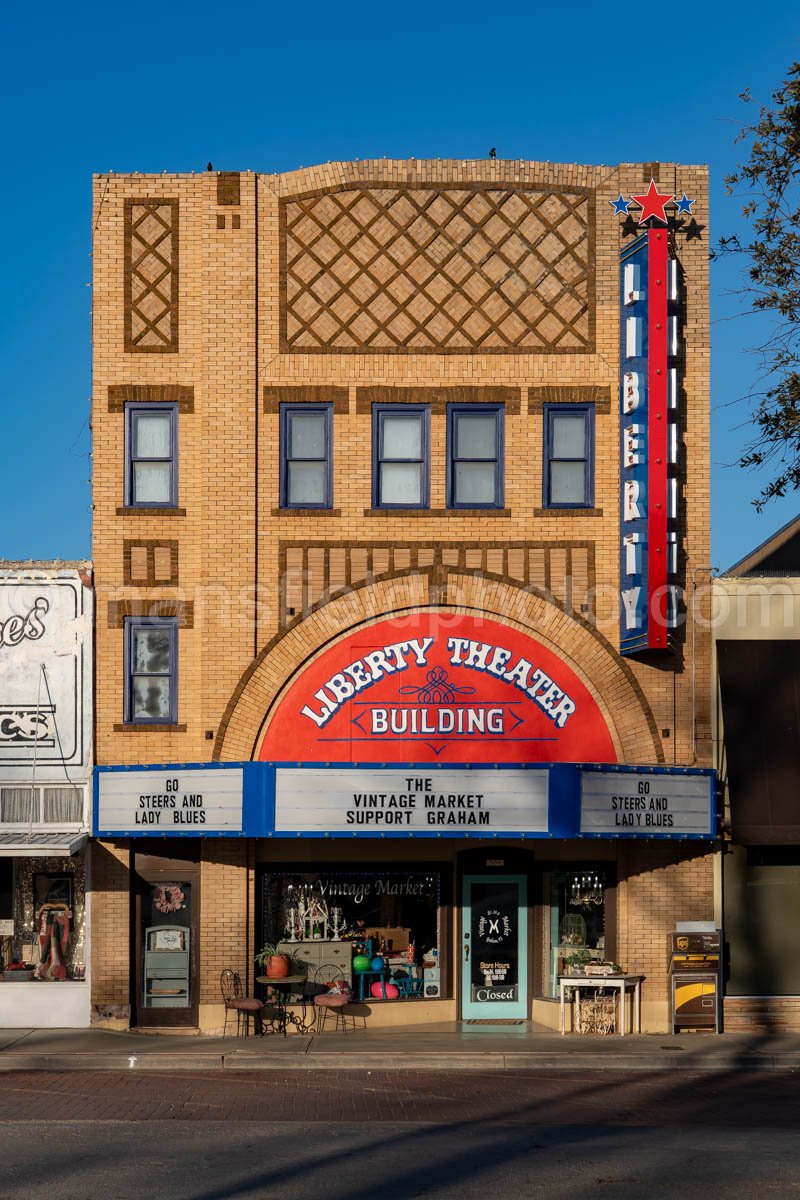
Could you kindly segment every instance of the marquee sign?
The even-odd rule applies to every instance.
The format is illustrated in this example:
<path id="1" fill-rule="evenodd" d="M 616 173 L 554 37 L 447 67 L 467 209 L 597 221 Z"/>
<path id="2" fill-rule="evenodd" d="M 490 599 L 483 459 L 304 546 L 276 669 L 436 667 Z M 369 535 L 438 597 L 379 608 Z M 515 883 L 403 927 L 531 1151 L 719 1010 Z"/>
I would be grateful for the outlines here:
<path id="1" fill-rule="evenodd" d="M 546 833 L 548 828 L 548 771 L 478 769 L 466 770 L 444 769 L 426 773 L 406 768 L 363 770 L 296 768 L 276 768 L 275 809 L 275 833 L 296 830 L 299 820 L 305 832 L 339 833 L 444 831 L 492 834 L 504 832 Z"/>
<path id="2" fill-rule="evenodd" d="M 159 768 L 105 771 L 97 775 L 95 821 L 97 832 L 118 831 L 135 834 L 152 834 L 163 837 L 183 834 L 210 835 L 243 831 L 243 767 L 201 768 L 166 766 Z"/>
<path id="3" fill-rule="evenodd" d="M 677 457 L 677 428 L 673 420 L 676 401 L 676 370 L 669 366 L 670 353 L 676 353 L 676 318 L 668 314 L 669 299 L 676 294 L 675 262 L 668 257 L 668 230 L 655 226 L 622 249 L 620 272 L 620 360 L 621 364 L 620 459 L 620 651 L 624 655 L 669 648 L 668 631 L 674 621 L 674 595 L 668 579 L 676 567 L 677 534 L 669 528 L 676 515 L 676 483 L 668 474 Z"/>
<path id="4" fill-rule="evenodd" d="M 631 832 L 646 836 L 660 834 L 707 834 L 713 826 L 713 792 L 707 775 L 664 774 L 644 771 L 607 774 L 585 770 L 581 774 L 580 833 L 612 835 Z"/>
<path id="5" fill-rule="evenodd" d="M 315 659 L 289 687 L 271 719 L 259 750 L 260 760 L 316 762 L 379 763 L 402 761 L 421 763 L 533 763 L 586 760 L 614 763 L 616 755 L 610 731 L 594 697 L 572 668 L 554 652 L 530 636 L 505 624 L 464 614 L 433 611 L 384 620 L 344 638 Z"/>
<path id="6" fill-rule="evenodd" d="M 714 837 L 716 830 L 714 770 L 555 763 L 520 766 L 423 763 L 359 764 L 280 763 L 255 761 L 244 763 L 169 764 L 136 767 L 112 766 L 95 768 L 93 836 L 108 837 L 397 838 L 593 838 L 678 840 Z"/>

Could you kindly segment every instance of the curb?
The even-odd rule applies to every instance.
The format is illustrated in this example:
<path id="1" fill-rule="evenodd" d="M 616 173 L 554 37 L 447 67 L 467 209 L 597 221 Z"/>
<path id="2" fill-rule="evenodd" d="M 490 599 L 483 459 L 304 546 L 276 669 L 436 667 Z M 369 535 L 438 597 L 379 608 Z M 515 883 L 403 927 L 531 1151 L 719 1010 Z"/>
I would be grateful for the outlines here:
<path id="1" fill-rule="evenodd" d="M 444 1054 L 361 1055 L 356 1063 L 352 1055 L 335 1053 L 264 1056 L 235 1053 L 121 1055 L 0 1053 L 0 1072 L 131 1071 L 147 1072 L 240 1071 L 375 1071 L 503 1071 L 511 1072 L 543 1070 L 564 1072 L 589 1071 L 639 1072 L 670 1071 L 709 1073 L 772 1071 L 800 1071 L 800 1060 L 777 1060 L 771 1055 L 750 1055 L 734 1060 L 705 1058 L 698 1060 L 669 1054 L 659 1057 L 626 1058 L 614 1055 L 503 1053 Z"/>

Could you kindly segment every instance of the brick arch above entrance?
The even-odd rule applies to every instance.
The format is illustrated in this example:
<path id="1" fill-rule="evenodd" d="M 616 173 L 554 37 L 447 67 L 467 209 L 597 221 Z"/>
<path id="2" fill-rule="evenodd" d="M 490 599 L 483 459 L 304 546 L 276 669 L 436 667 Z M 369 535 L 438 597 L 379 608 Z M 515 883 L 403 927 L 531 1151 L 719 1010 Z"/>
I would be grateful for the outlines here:
<path id="1" fill-rule="evenodd" d="M 258 757 L 260 744 L 279 703 L 300 673 L 339 641 L 388 618 L 436 609 L 488 618 L 525 632 L 561 658 L 584 684 L 604 717 L 620 763 L 660 763 L 665 760 L 655 721 L 642 691 L 628 665 L 593 626 L 570 614 L 542 596 L 497 580 L 450 573 L 443 583 L 434 584 L 429 577 L 415 574 L 368 585 L 340 596 L 267 644 L 243 675 L 228 704 L 217 735 L 213 758 L 219 761 L 242 761 Z"/>

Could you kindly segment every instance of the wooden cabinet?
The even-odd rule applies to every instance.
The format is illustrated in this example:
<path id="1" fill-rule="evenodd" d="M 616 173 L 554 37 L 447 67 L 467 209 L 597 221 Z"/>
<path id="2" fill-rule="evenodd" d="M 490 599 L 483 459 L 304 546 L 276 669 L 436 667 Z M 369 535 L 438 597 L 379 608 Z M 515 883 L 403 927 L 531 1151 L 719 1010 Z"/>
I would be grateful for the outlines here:
<path id="1" fill-rule="evenodd" d="M 190 960 L 189 951 L 190 929 L 171 926 L 148 927 L 145 932 L 145 948 L 143 966 L 142 1001 L 145 1008 L 185 1008 L 189 1006 L 189 982 Z"/>
<path id="2" fill-rule="evenodd" d="M 313 981 L 317 969 L 322 966 L 332 966 L 341 972 L 341 978 L 351 981 L 352 942 L 341 940 L 312 940 L 297 942 L 284 942 L 279 945 L 279 953 L 290 955 L 298 970 L 307 974 L 309 979 Z"/>

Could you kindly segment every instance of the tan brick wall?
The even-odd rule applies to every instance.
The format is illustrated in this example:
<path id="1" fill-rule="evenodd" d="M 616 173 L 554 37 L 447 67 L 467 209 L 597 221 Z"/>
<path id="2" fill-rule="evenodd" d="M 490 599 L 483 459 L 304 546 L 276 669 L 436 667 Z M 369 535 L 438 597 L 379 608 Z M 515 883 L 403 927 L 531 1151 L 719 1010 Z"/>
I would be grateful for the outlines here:
<path id="1" fill-rule="evenodd" d="M 91 848 L 91 985 L 92 1001 L 96 1014 L 112 1021 L 127 1019 L 130 1001 L 129 963 L 130 949 L 130 853 L 127 843 L 93 841 Z M 99 1013 L 103 1009 L 113 1010 L 106 1013 Z"/>
<path id="2" fill-rule="evenodd" d="M 693 673 L 691 628 L 670 660 L 618 661 L 618 577 L 618 259 L 623 229 L 608 200 L 646 188 L 642 164 L 602 167 L 499 161 L 374 161 L 330 164 L 281 175 L 242 173 L 239 194 L 217 195 L 217 174 L 97 176 L 94 183 L 94 558 L 97 595 L 97 762 L 102 763 L 186 762 L 248 756 L 272 698 L 286 681 L 286 672 L 321 643 L 399 598 L 405 606 L 430 603 L 432 580 L 439 601 L 492 603 L 524 625 L 535 616 L 609 710 L 623 760 L 710 763 L 710 646 L 705 627 L 696 631 Z M 594 246 L 592 348 L 499 353 L 287 351 L 281 343 L 281 204 L 332 187 L 356 189 L 367 183 L 388 188 L 520 189 L 544 195 L 585 189 Z M 441 511 L 445 504 L 445 412 L 435 405 L 431 418 L 431 505 L 434 512 L 371 514 L 371 422 L 363 402 L 365 388 L 496 388 L 518 389 L 519 405 L 508 405 L 505 426 L 505 515 Z M 424 543 L 488 547 L 504 578 L 488 591 L 446 566 L 365 588 L 355 598 L 325 603 L 319 579 L 306 580 L 306 598 L 319 608 L 287 629 L 281 622 L 281 578 L 288 548 L 311 542 L 347 547 L 354 542 L 404 548 Z M 701 239 L 676 238 L 686 286 L 683 527 L 681 531 L 686 583 L 702 582 L 709 559 L 709 333 L 706 229 Z M 192 616 L 179 631 L 179 724 L 172 730 L 122 730 L 122 629 L 108 618 L 110 602 L 185 601 Z M 125 350 L 125 200 L 178 201 L 177 313 L 170 318 L 168 346 L 156 353 Z M 123 512 L 124 415 L 109 391 L 124 385 L 192 388 L 193 404 L 179 415 L 179 513 Z M 300 385 L 343 389 L 334 419 L 334 510 L 320 513 L 278 511 L 278 415 L 263 389 Z M 592 513 L 541 513 L 542 395 L 543 388 L 580 388 L 597 397 L 595 507 Z M 552 563 L 566 563 L 565 544 L 589 547 L 599 599 L 596 613 L 568 615 L 558 594 L 550 606 L 518 587 L 505 546 L 550 546 Z M 203 911 L 222 887 L 231 922 L 220 932 L 241 942 L 246 910 L 245 865 L 226 844 L 218 864 L 203 862 Z M 130 584 L 131 545 L 176 543 L 177 586 Z M 697 197 L 698 219 L 707 226 L 707 173 L 704 167 L 661 164 L 660 189 Z M 220 952 L 205 929 L 203 997 L 210 1004 Z M 98 997 L 116 996 L 119 985 L 109 965 L 95 978 Z M 104 917 L 96 932 L 95 961 L 104 961 L 96 940 L 110 930 Z"/>

